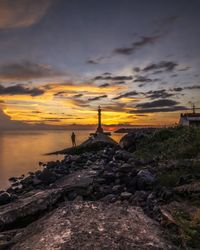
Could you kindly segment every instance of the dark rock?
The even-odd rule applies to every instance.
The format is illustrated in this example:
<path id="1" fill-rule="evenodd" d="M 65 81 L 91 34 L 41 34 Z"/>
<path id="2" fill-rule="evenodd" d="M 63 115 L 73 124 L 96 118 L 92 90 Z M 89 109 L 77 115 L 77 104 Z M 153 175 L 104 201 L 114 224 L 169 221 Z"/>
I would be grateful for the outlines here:
<path id="1" fill-rule="evenodd" d="M 120 140 L 119 144 L 120 146 L 120 147 L 127 150 L 128 148 L 130 151 L 130 148 L 133 153 L 136 149 L 136 134 L 134 133 L 130 133 L 126 135 Z"/>
<path id="2" fill-rule="evenodd" d="M 7 192 L 3 192 L 1 193 L 0 194 L 0 205 L 3 205 L 9 203 L 11 201 L 11 197 L 9 193 Z"/>
<path id="3" fill-rule="evenodd" d="M 112 187 L 108 185 L 103 185 L 105 186 L 100 186 L 99 189 L 100 195 L 103 196 L 110 194 L 112 194 Z"/>
<path id="4" fill-rule="evenodd" d="M 95 181 L 95 183 L 102 184 L 106 183 L 106 179 L 102 178 L 96 178 Z"/>
<path id="5" fill-rule="evenodd" d="M 39 250 L 52 249 L 80 249 L 84 250 L 95 249 L 141 249 L 139 250 L 156 249 L 164 250 L 172 249 L 176 249 L 168 242 L 163 238 L 161 230 L 156 223 L 145 215 L 141 209 L 128 206 L 125 213 L 125 208 L 119 204 L 106 204 L 103 202 L 73 202 L 71 203 L 67 202 L 44 218 L 42 218 L 26 227 L 24 233 L 18 239 L 16 243 L 12 246 L 12 250 L 22 250 L 35 249 Z"/>
<path id="6" fill-rule="evenodd" d="M 124 188 L 122 188 L 124 187 L 120 185 L 116 185 L 112 187 L 112 190 L 114 194 L 117 194 L 122 192 Z"/>
<path id="7" fill-rule="evenodd" d="M 43 182 L 35 176 L 34 176 L 32 180 L 33 185 L 36 186 L 41 184 Z"/>
<path id="8" fill-rule="evenodd" d="M 129 199 L 132 195 L 132 193 L 126 192 L 122 192 L 120 195 L 121 199 L 125 200 L 123 199 Z"/>
<path id="9" fill-rule="evenodd" d="M 155 182 L 155 178 L 153 174 L 150 171 L 146 170 L 140 170 L 137 175 L 137 188 L 140 190 L 145 190 L 151 188 L 154 182 Z"/>
<path id="10" fill-rule="evenodd" d="M 47 168 L 52 168 L 56 167 L 58 163 L 54 161 L 51 161 L 46 164 Z"/>
<path id="11" fill-rule="evenodd" d="M 19 181 L 18 180 L 18 178 L 16 177 L 12 177 L 8 179 L 10 180 L 9 181 L 14 183 L 15 182 Z"/>
<path id="12" fill-rule="evenodd" d="M 37 214 L 39 212 L 44 211 L 48 208 L 54 204 L 60 199 L 63 194 L 63 193 L 62 189 L 54 189 L 50 190 L 42 190 L 32 191 L 21 196 L 15 201 L 8 204 L 2 205 L 0 208 L 0 221 L 2 224 L 2 228 L 7 225 L 14 223 L 20 219 L 26 218 L 28 216 L 33 216 Z"/>
<path id="13" fill-rule="evenodd" d="M 134 152 L 136 150 L 139 143 L 151 134 L 157 129 L 153 128 L 142 128 L 140 129 L 136 129 L 132 131 L 133 132 L 127 134 L 123 137 L 121 139 L 119 143 L 120 147 L 129 151 L 130 152 Z"/>
<path id="14" fill-rule="evenodd" d="M 83 197 L 79 195 L 78 194 L 74 200 L 74 202 L 77 201 L 75 202 L 79 202 L 83 201 Z"/>
<path id="15" fill-rule="evenodd" d="M 101 176 L 105 179 L 109 182 L 110 182 L 114 181 L 116 176 L 115 177 L 115 173 L 106 171 L 104 171 L 103 175 Z"/>
<path id="16" fill-rule="evenodd" d="M 132 197 L 131 200 L 131 204 L 134 205 L 144 207 L 146 203 L 147 198 L 149 194 L 149 192 L 145 191 L 136 191 Z"/>
<path id="17" fill-rule="evenodd" d="M 179 180 L 178 185 L 182 185 L 191 183 L 193 181 L 194 177 L 193 175 L 187 175 L 185 176 L 181 176 Z"/>
<path id="18" fill-rule="evenodd" d="M 125 163 L 121 166 L 120 167 L 118 170 L 119 172 L 128 173 L 132 171 L 133 167 L 133 166 L 127 163 Z"/>
<path id="19" fill-rule="evenodd" d="M 93 184 L 94 178 L 95 176 L 96 178 L 96 173 L 95 171 L 91 171 L 87 169 L 88 170 L 80 170 L 73 173 L 69 175 L 62 177 L 64 178 L 59 179 L 55 182 L 55 186 L 58 188 L 61 188 L 67 192 L 69 191 L 78 190 L 84 189 L 85 190 L 91 185 Z"/>
<path id="20" fill-rule="evenodd" d="M 109 194 L 107 195 L 99 200 L 102 200 L 100 201 L 106 202 L 113 203 L 117 200 L 117 196 L 113 194 Z"/>
<path id="21" fill-rule="evenodd" d="M 25 187 L 32 184 L 33 182 L 33 177 L 32 176 L 28 176 L 26 177 L 22 180 L 21 181 L 20 183 Z"/>
<path id="22" fill-rule="evenodd" d="M 132 154 L 124 150 L 117 150 L 115 153 L 114 158 L 117 160 L 121 160 L 128 161 L 130 157 L 131 158 L 132 158 Z"/>
<path id="23" fill-rule="evenodd" d="M 77 192 L 76 191 L 72 191 L 68 193 L 67 196 L 68 200 L 71 201 L 75 200 L 75 199 L 77 196 Z"/>
<path id="24" fill-rule="evenodd" d="M 44 168 L 44 169 L 41 173 L 37 175 L 38 179 L 42 180 L 45 184 L 49 184 L 56 181 L 57 177 L 56 174 L 51 171 L 47 168 Z"/>

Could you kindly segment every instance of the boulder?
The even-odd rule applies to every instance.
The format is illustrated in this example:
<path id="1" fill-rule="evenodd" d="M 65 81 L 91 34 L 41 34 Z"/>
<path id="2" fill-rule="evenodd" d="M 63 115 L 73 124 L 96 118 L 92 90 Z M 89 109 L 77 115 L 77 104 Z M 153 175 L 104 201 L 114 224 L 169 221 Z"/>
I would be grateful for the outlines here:
<path id="1" fill-rule="evenodd" d="M 55 173 L 54 172 L 49 170 L 48 168 L 44 168 L 44 170 L 40 173 L 37 175 L 37 178 L 46 184 L 49 184 L 56 181 L 57 177 Z"/>
<path id="2" fill-rule="evenodd" d="M 119 185 L 116 185 L 112 187 L 112 191 L 114 194 L 118 194 L 119 193 L 123 190 L 123 186 Z"/>
<path id="3" fill-rule="evenodd" d="M 55 183 L 55 187 L 60 188 L 67 192 L 70 191 L 83 189 L 87 189 L 93 182 L 94 178 L 97 174 L 97 172 L 92 170 L 84 169 L 85 170 L 80 170 L 73 173 L 57 180 Z"/>
<path id="4" fill-rule="evenodd" d="M 109 194 L 107 195 L 99 200 L 102 200 L 100 201 L 111 203 L 115 202 L 117 200 L 117 196 L 114 194 Z"/>
<path id="5" fill-rule="evenodd" d="M 137 129 L 134 131 L 125 135 L 126 136 L 122 137 L 119 143 L 119 144 L 121 148 L 129 151 L 130 152 L 134 152 L 137 148 L 138 144 L 146 137 L 150 134 L 154 132 L 155 130 L 155 128 L 144 128 L 142 129 Z"/>
<path id="6" fill-rule="evenodd" d="M 140 170 L 137 175 L 136 177 L 137 183 L 137 189 L 141 190 L 145 190 L 151 188 L 155 181 L 155 176 L 148 170 Z"/>
<path id="7" fill-rule="evenodd" d="M 0 206 L 0 222 L 3 229 L 6 225 L 8 225 L 14 223 L 20 219 L 25 218 L 29 216 L 33 216 L 40 212 L 44 211 L 51 206 L 57 202 L 61 197 L 63 193 L 62 189 L 53 189 L 51 190 L 42 190 L 32 191 L 23 195 L 16 200 L 8 204 Z"/>
<path id="8" fill-rule="evenodd" d="M 127 161 L 132 157 L 132 154 L 124 150 L 117 150 L 115 153 L 114 157 L 116 160 L 120 160 Z"/>
<path id="9" fill-rule="evenodd" d="M 136 149 L 136 138 L 135 133 L 130 133 L 128 134 L 127 134 L 123 137 L 121 139 L 119 143 L 120 147 L 123 149 L 130 150 L 130 148 L 133 153 Z"/>
<path id="10" fill-rule="evenodd" d="M 132 171 L 133 169 L 133 165 L 126 163 L 125 163 L 119 167 L 118 171 L 124 173 L 128 173 Z"/>
<path id="11" fill-rule="evenodd" d="M 109 182 L 110 182 L 114 181 L 116 177 L 115 174 L 116 173 L 106 171 L 105 170 L 102 176 L 102 177 L 108 181 Z"/>
<path id="12" fill-rule="evenodd" d="M 3 192 L 1 193 L 0 194 L 0 205 L 3 205 L 9 203 L 11 201 L 11 197 L 9 193 L 7 192 Z"/>
<path id="13" fill-rule="evenodd" d="M 132 193 L 126 192 L 122 192 L 120 195 L 121 199 L 125 200 L 123 199 L 129 199 L 132 195 Z"/>
<path id="14" fill-rule="evenodd" d="M 125 207 L 119 204 L 107 204 L 103 202 L 74 202 L 64 204 L 53 212 L 49 214 L 28 226 L 17 239 L 11 249 L 14 250 L 22 250 L 35 249 L 39 250 L 52 249 L 80 249 L 84 250 L 93 249 L 139 249 L 143 250 L 150 249 L 158 249 L 162 250 L 176 249 L 162 237 L 162 232 L 157 224 L 145 215 L 141 209 L 132 207 Z"/>

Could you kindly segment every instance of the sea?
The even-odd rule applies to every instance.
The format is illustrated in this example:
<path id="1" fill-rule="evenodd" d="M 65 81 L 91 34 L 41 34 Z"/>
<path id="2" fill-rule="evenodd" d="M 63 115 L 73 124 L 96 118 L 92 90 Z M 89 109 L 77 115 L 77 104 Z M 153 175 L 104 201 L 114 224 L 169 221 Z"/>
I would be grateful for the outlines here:
<path id="1" fill-rule="evenodd" d="M 41 168 L 39 161 L 44 163 L 53 160 L 61 160 L 65 157 L 62 155 L 46 155 L 47 153 L 56 151 L 61 150 L 65 148 L 71 147 L 71 135 L 72 131 L 58 130 L 42 130 L 38 131 L 6 131 L 0 132 L 0 190 L 6 189 L 9 185 L 8 179 L 11 177 L 20 177 L 23 173 L 25 176 L 29 172 L 33 172 Z M 88 138 L 90 133 L 94 131 L 82 130 L 78 130 L 80 131 L 75 131 L 77 144 L 78 145 Z M 112 133 L 111 137 L 118 142 L 124 134 L 118 133 Z"/>

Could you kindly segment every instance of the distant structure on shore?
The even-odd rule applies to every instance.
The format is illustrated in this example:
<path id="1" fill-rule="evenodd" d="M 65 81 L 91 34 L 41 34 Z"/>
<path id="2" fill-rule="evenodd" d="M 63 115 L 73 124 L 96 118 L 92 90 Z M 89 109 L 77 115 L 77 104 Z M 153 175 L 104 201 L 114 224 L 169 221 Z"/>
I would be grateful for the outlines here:
<path id="1" fill-rule="evenodd" d="M 98 126 L 96 132 L 97 133 L 103 133 L 103 129 L 101 125 L 101 108 L 99 105 L 98 110 Z"/>
<path id="2" fill-rule="evenodd" d="M 98 108 L 98 126 L 95 133 L 92 133 L 90 134 L 95 136 L 98 135 L 104 135 L 102 134 L 107 135 L 111 135 L 111 133 L 109 132 L 104 132 L 104 129 L 103 131 L 101 120 L 102 122 L 101 116 L 101 112 L 102 110 L 100 105 Z"/>
<path id="3" fill-rule="evenodd" d="M 179 125 L 184 126 L 200 126 L 200 113 L 196 113 L 196 109 L 194 104 L 193 103 L 192 109 L 192 113 L 181 113 L 180 116 Z"/>

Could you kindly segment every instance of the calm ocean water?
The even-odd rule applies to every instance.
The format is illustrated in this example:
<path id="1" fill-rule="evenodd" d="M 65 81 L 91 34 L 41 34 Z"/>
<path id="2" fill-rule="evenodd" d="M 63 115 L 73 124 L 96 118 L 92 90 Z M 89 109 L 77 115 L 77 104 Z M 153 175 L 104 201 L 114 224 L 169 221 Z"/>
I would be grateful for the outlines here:
<path id="1" fill-rule="evenodd" d="M 46 153 L 66 148 L 71 146 L 71 131 L 65 131 L 8 131 L 0 132 L 0 189 L 8 187 L 9 183 L 8 179 L 12 176 L 21 176 L 22 174 L 26 174 L 30 171 L 34 171 L 40 168 L 39 161 L 46 162 L 52 160 L 62 159 L 64 156 L 45 156 Z M 88 138 L 91 131 L 85 131 L 75 131 L 77 138 L 77 144 L 79 144 Z M 113 134 L 112 138 L 119 141 L 123 134 Z"/>

